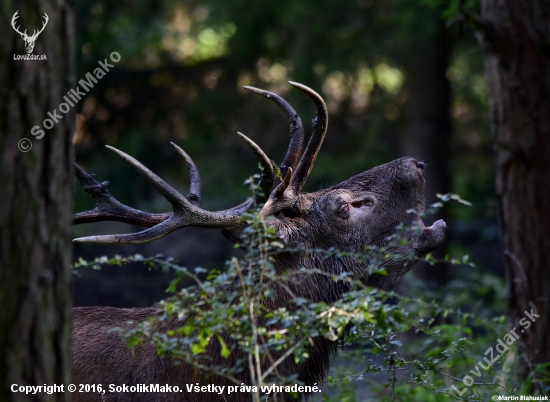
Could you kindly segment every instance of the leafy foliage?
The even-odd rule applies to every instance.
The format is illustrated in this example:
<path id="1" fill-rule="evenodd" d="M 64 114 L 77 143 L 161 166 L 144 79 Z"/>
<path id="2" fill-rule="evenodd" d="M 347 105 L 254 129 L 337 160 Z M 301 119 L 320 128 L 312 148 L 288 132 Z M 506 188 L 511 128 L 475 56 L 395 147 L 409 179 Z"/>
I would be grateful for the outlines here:
<path id="1" fill-rule="evenodd" d="M 466 280 L 452 282 L 444 293 L 416 285 L 408 293 L 425 295 L 421 297 L 369 288 L 348 272 L 330 276 L 333 281 L 346 285 L 349 290 L 335 303 L 314 302 L 293 294 L 288 283 L 307 280 L 316 275 L 330 275 L 319 269 L 276 272 L 273 263 L 275 257 L 281 253 L 299 252 L 304 250 L 285 249 L 261 217 L 254 211 L 244 216 L 247 226 L 238 245 L 246 250 L 244 257 L 231 259 L 223 272 L 200 269 L 190 270 L 160 256 L 148 258 L 138 255 L 129 257 L 97 258 L 93 262 L 79 261 L 78 266 L 118 265 L 134 261 L 175 271 L 176 277 L 167 289 L 173 295 L 159 303 L 161 313 L 121 333 L 130 348 L 145 342 L 152 343 L 160 355 L 173 359 L 175 364 L 186 363 L 241 384 L 239 374 L 246 370 L 253 374 L 250 385 L 258 387 L 268 384 L 292 384 L 300 381 L 294 376 L 284 377 L 276 369 L 286 358 L 302 364 L 309 356 L 308 347 L 320 337 L 340 343 L 347 367 L 358 367 L 341 375 L 334 372 L 324 382 L 322 400 L 355 400 L 356 393 L 367 388 L 378 400 L 437 401 L 450 399 L 480 401 L 493 394 L 515 395 L 519 392 L 513 376 L 514 346 L 486 371 L 480 371 L 479 378 L 463 392 L 463 376 L 471 374 L 486 355 L 486 349 L 508 332 L 498 301 L 503 297 L 503 282 L 496 277 L 471 273 Z M 354 258 L 371 261 L 372 270 L 382 274 L 384 260 L 404 257 L 390 254 L 383 248 L 366 247 L 364 252 L 353 255 L 335 250 L 310 250 L 325 257 Z M 287 305 L 277 305 L 276 291 L 289 292 Z M 173 319 L 182 323 L 177 329 L 162 330 L 163 323 Z M 444 259 L 467 267 L 474 267 L 465 257 Z M 440 195 L 442 202 L 453 200 L 467 203 L 455 194 Z M 402 227 L 401 234 L 388 240 L 402 243 L 405 231 L 418 229 Z M 195 282 L 194 286 L 181 288 L 178 284 L 186 276 Z M 433 264 L 439 262 L 429 255 L 424 260 Z M 377 382 L 373 379 L 383 377 L 387 380 Z M 255 401 L 263 397 L 258 390 Z M 431 211 L 441 205 L 433 205 Z M 415 256 L 409 256 L 409 264 Z"/>

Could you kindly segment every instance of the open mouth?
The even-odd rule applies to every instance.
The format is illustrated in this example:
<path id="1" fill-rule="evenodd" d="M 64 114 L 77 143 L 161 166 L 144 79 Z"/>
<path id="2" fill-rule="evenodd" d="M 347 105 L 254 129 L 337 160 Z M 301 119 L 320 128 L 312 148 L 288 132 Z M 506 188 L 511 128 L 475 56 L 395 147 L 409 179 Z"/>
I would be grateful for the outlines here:
<path id="1" fill-rule="evenodd" d="M 438 220 L 428 227 L 426 226 L 420 217 L 419 217 L 417 221 L 418 224 L 422 230 L 422 232 L 415 242 L 415 248 L 419 251 L 425 253 L 431 251 L 441 245 L 445 239 L 447 227 L 445 222 L 442 218 Z"/>
<path id="2" fill-rule="evenodd" d="M 416 223 L 420 228 L 428 230 L 432 230 L 437 226 L 442 226 L 440 225 L 446 226 L 446 224 L 444 220 L 442 219 L 440 219 L 435 222 L 430 226 L 426 226 L 421 216 L 418 216 L 417 220 L 416 218 Z"/>

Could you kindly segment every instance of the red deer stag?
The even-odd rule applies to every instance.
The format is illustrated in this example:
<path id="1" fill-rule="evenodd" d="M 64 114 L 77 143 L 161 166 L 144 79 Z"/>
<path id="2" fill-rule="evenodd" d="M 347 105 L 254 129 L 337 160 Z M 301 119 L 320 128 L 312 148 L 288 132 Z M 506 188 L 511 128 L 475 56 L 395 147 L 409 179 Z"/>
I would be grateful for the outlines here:
<path id="1" fill-rule="evenodd" d="M 424 164 L 410 157 L 404 157 L 361 173 L 335 186 L 312 193 L 300 192 L 314 164 L 327 130 L 328 115 L 325 103 L 318 94 L 305 85 L 289 83 L 306 94 L 315 102 L 317 113 L 310 139 L 302 155 L 304 133 L 301 119 L 287 102 L 276 94 L 251 87 L 246 88 L 275 102 L 285 113 L 290 121 L 291 140 L 288 151 L 280 167 L 280 175 L 276 174 L 276 167 L 258 146 L 241 134 L 257 155 L 263 168 L 260 185 L 266 196 L 257 200 L 265 203 L 260 212 L 284 245 L 304 252 L 283 254 L 275 259 L 275 270 L 283 272 L 303 267 L 321 269 L 332 274 L 351 272 L 368 285 L 389 290 L 411 267 L 398 258 L 387 261 L 384 265 L 387 275 L 368 275 L 368 262 L 349 259 L 305 257 L 306 250 L 331 248 L 352 252 L 361 252 L 366 245 L 388 246 L 388 237 L 395 233 L 400 223 L 410 224 L 419 223 L 422 228 L 421 233 L 410 231 L 406 245 L 396 246 L 400 255 L 423 255 L 439 246 L 444 241 L 446 226 L 441 220 L 428 227 L 424 226 L 419 216 L 409 210 L 424 211 Z M 108 330 L 118 327 L 128 328 L 128 321 L 139 322 L 158 313 L 158 307 L 124 309 L 105 307 L 86 307 L 73 309 L 72 375 L 74 384 L 102 384 L 104 389 L 112 383 L 131 385 L 156 383 L 183 386 L 188 383 L 235 385 L 220 377 L 210 377 L 186 364 L 175 366 L 169 361 L 158 357 L 153 346 L 142 346 L 131 352 L 116 333 Z M 252 199 L 225 211 L 212 212 L 201 209 L 201 181 L 193 160 L 181 149 L 173 143 L 176 150 L 183 158 L 191 177 L 191 188 L 189 196 L 183 196 L 139 162 L 122 151 L 109 147 L 135 168 L 172 206 L 172 213 L 154 214 L 137 210 L 122 204 L 110 195 L 106 188 L 108 183 L 99 183 L 77 165 L 75 174 L 86 191 L 98 201 L 94 210 L 75 214 L 74 224 L 111 220 L 124 222 L 149 228 L 138 233 L 83 237 L 75 240 L 79 242 L 132 244 L 150 242 L 186 226 L 222 229 L 229 239 L 237 239 L 243 227 L 240 216 L 252 206 Z M 285 376 L 295 375 L 306 384 L 314 384 L 326 375 L 335 344 L 323 338 L 315 340 L 309 351 L 310 358 L 303 364 L 296 364 L 289 358 L 277 369 Z M 247 401 L 251 397 L 243 392 L 229 395 L 173 393 L 156 394 L 138 393 L 111 393 L 105 396 L 114 401 L 145 401 L 216 400 Z M 333 302 L 346 290 L 327 277 L 315 276 L 315 283 L 293 283 L 293 293 L 307 300 Z M 284 306 L 290 297 L 287 292 L 276 292 L 275 306 Z M 98 394 L 74 394 L 79 401 L 97 401 Z M 182 323 L 175 320 L 165 326 L 181 327 Z M 240 378 L 246 383 L 249 377 L 245 370 Z"/>

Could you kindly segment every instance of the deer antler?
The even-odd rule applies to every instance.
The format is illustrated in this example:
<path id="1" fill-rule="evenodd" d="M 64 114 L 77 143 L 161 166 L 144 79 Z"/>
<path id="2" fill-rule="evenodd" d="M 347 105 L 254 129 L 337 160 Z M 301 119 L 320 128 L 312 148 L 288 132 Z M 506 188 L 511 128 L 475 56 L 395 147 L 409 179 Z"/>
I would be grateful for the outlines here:
<path id="1" fill-rule="evenodd" d="M 73 162 L 75 169 L 74 173 L 85 191 L 97 200 L 97 205 L 93 210 L 77 213 L 73 217 L 73 224 L 81 224 L 102 221 L 119 221 L 140 226 L 149 227 L 153 226 L 162 222 L 169 218 L 171 214 L 153 214 L 137 210 L 121 203 L 112 196 L 107 189 L 108 181 L 99 182 L 91 175 L 87 173 L 75 162 Z"/>
<path id="2" fill-rule="evenodd" d="M 301 158 L 297 168 L 296 173 L 293 177 L 290 185 L 294 193 L 298 194 L 301 190 L 307 179 L 312 169 L 325 137 L 328 126 L 328 113 L 326 105 L 321 96 L 311 89 L 304 85 L 290 81 L 289 84 L 305 92 L 314 102 L 317 108 L 317 115 L 313 122 L 313 128 L 311 136 L 305 151 Z"/>
<path id="3" fill-rule="evenodd" d="M 30 37 L 34 39 L 35 38 L 44 30 L 46 26 L 49 21 L 49 18 L 47 14 L 45 12 L 43 17 L 45 20 L 41 29 L 40 29 L 37 33 L 35 29 L 33 33 L 34 34 Z"/>
<path id="4" fill-rule="evenodd" d="M 298 163 L 302 150 L 304 134 L 303 125 L 299 116 L 291 106 L 282 98 L 274 93 L 253 87 L 245 86 L 244 88 L 248 90 L 259 94 L 273 101 L 282 109 L 289 119 L 290 123 L 290 135 L 291 139 L 287 153 L 280 167 L 281 173 L 283 177 L 287 174 L 289 168 L 294 169 Z M 272 190 L 280 183 L 280 179 L 278 177 L 273 179 L 272 184 Z"/>
<path id="5" fill-rule="evenodd" d="M 162 195 L 172 204 L 173 214 L 153 214 L 137 210 L 120 203 L 110 195 L 106 188 L 107 182 L 99 183 L 90 175 L 77 165 L 75 174 L 87 192 L 99 202 L 94 210 L 76 214 L 73 219 L 76 224 L 107 220 L 114 220 L 149 227 L 149 229 L 133 234 L 93 236 L 78 238 L 73 241 L 78 242 L 111 243 L 137 244 L 152 241 L 164 236 L 178 229 L 188 226 L 211 228 L 222 228 L 239 225 L 241 219 L 240 215 L 250 207 L 253 201 L 248 201 L 229 210 L 216 212 L 210 212 L 199 208 L 201 188 L 200 176 L 191 158 L 180 148 L 172 143 L 176 149 L 184 158 L 191 177 L 191 194 L 186 198 L 180 194 L 163 180 L 134 158 L 113 147 L 107 146 L 135 168 Z"/>
<path id="6" fill-rule="evenodd" d="M 17 10 L 13 16 L 12 19 L 11 24 L 14 30 L 18 33 L 23 37 L 27 37 L 26 33 L 26 29 L 24 33 L 20 31 L 18 27 L 15 26 L 17 18 L 19 18 L 19 14 L 18 16 L 19 11 Z"/>
<path id="7" fill-rule="evenodd" d="M 191 184 L 190 188 L 190 192 L 186 198 L 195 206 L 199 207 L 201 203 L 202 191 L 201 186 L 201 180 L 199 172 L 190 156 L 178 146 L 172 142 L 171 143 L 179 154 L 184 158 L 185 164 L 190 176 L 190 180 Z"/>
<path id="8" fill-rule="evenodd" d="M 286 112 L 291 122 L 291 133 L 292 139 L 286 156 L 281 167 L 281 172 L 284 178 L 282 181 L 278 180 L 273 182 L 273 189 L 261 212 L 264 217 L 285 209 L 298 209 L 296 205 L 298 196 L 311 171 L 323 142 L 328 127 L 328 113 L 325 103 L 319 94 L 306 86 L 295 82 L 288 83 L 304 92 L 313 99 L 317 107 L 317 116 L 314 120 L 312 134 L 305 151 L 299 161 L 303 140 L 303 127 L 300 119 L 294 110 L 280 97 L 269 92 L 250 87 L 244 87 L 247 89 L 265 96 L 274 101 Z M 300 213 L 297 210 L 293 213 Z"/>
<path id="9" fill-rule="evenodd" d="M 115 148 L 107 146 L 135 168 L 162 195 L 171 203 L 173 213 L 155 214 L 142 211 L 126 206 L 111 196 L 107 188 L 108 182 L 99 182 L 75 163 L 75 174 L 85 191 L 98 201 L 96 207 L 92 210 L 75 214 L 73 223 L 77 224 L 109 220 L 124 222 L 150 228 L 137 233 L 82 237 L 74 240 L 78 242 L 113 243 L 142 243 L 152 241 L 183 227 L 190 226 L 208 228 L 230 228 L 241 224 L 241 215 L 252 206 L 253 201 L 249 200 L 228 210 L 213 212 L 200 209 L 201 193 L 201 181 L 199 173 L 191 158 L 179 147 L 172 143 L 176 150 L 183 158 L 191 179 L 190 195 L 184 197 L 159 177 L 134 158 Z M 289 118 L 291 139 L 287 153 L 281 165 L 282 180 L 275 173 L 274 165 L 260 147 L 242 133 L 238 133 L 242 139 L 246 141 L 256 154 L 262 167 L 261 189 L 265 193 L 256 200 L 267 201 L 261 211 L 262 216 L 266 216 L 285 209 L 295 209 L 299 194 L 312 168 L 326 133 L 328 114 L 324 101 L 316 92 L 301 84 L 290 82 L 290 84 L 308 94 L 317 104 L 317 117 L 314 121 L 312 134 L 305 151 L 301 157 L 303 142 L 303 127 L 300 117 L 286 101 L 274 93 L 250 87 L 245 88 L 273 100 L 285 113 Z"/>
<path id="10" fill-rule="evenodd" d="M 261 194 L 257 194 L 255 198 L 257 203 L 260 204 L 264 202 L 267 198 L 272 190 L 273 182 L 275 180 L 274 169 L 273 165 L 271 161 L 259 146 L 253 141 L 242 133 L 238 132 L 237 133 L 251 148 L 257 157 L 262 168 L 262 172 L 261 179 L 259 183 L 262 190 Z"/>
<path id="11" fill-rule="evenodd" d="M 25 40 L 25 38 L 31 40 L 36 38 L 45 28 L 49 20 L 49 18 L 47 14 L 45 12 L 43 18 L 45 18 L 45 20 L 42 27 L 39 31 L 35 30 L 33 31 L 33 35 L 29 37 L 26 33 L 27 29 L 23 32 L 20 31 L 18 27 L 15 26 L 17 18 L 19 18 L 19 14 L 18 16 L 19 11 L 17 10 L 13 16 L 12 19 L 11 23 L 14 30 L 21 35 Z"/>

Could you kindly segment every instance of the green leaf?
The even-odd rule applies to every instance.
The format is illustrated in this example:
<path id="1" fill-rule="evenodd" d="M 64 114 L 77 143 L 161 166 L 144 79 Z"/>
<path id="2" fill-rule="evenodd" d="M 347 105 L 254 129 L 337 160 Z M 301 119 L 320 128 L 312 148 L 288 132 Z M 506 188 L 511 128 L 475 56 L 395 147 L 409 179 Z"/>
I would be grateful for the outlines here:
<path id="1" fill-rule="evenodd" d="M 196 355 L 204 353 L 206 350 L 204 347 L 198 344 L 193 344 L 190 349 L 193 354 Z"/>
<path id="2" fill-rule="evenodd" d="M 220 355 L 224 358 L 227 359 L 230 355 L 231 352 L 230 351 L 223 339 L 220 335 L 217 335 L 217 337 L 221 347 Z"/>

